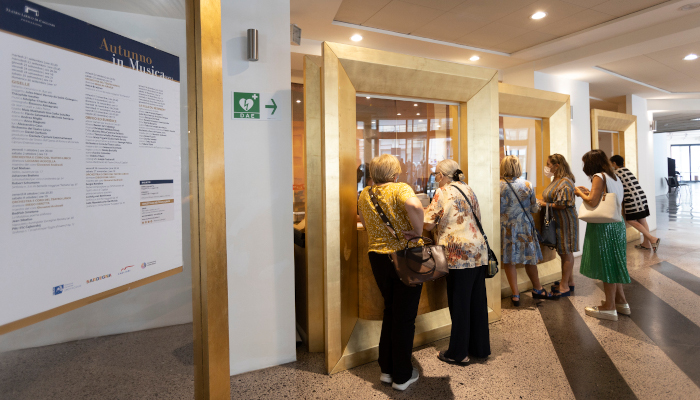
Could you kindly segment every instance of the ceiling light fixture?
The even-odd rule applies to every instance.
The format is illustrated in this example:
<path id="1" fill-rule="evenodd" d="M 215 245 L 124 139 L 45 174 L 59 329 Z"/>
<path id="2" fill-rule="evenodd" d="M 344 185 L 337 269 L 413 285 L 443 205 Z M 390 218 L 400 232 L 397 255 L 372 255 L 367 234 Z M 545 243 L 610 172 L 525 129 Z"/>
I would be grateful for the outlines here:
<path id="1" fill-rule="evenodd" d="M 418 106 L 417 102 L 416 104 L 415 102 L 414 106 Z"/>
<path id="2" fill-rule="evenodd" d="M 546 17 L 547 14 L 545 12 L 539 11 L 535 13 L 531 16 L 531 19 L 538 20 L 543 18 Z"/>
<path id="3" fill-rule="evenodd" d="M 415 114 L 419 116 L 421 114 L 419 113 Z"/>
<path id="4" fill-rule="evenodd" d="M 402 115 L 400 114 L 402 113 L 397 113 L 398 116 Z"/>
<path id="5" fill-rule="evenodd" d="M 691 53 L 684 57 L 684 60 L 689 61 L 694 60 L 698 58 L 698 55 Z"/>
<path id="6" fill-rule="evenodd" d="M 683 6 L 678 9 L 680 11 L 689 11 L 697 8 L 700 7 L 700 2 L 695 2 L 697 3 L 693 3 L 687 4 Z"/>
<path id="7" fill-rule="evenodd" d="M 367 96 L 369 97 L 366 97 L 366 99 L 370 99 L 372 97 Z"/>
<path id="8" fill-rule="evenodd" d="M 474 62 L 480 60 L 480 57 L 476 55 L 475 55 L 471 57 L 470 58 L 469 60 Z"/>
<path id="9" fill-rule="evenodd" d="M 296 103 L 301 103 L 301 100 L 296 100 Z"/>
<path id="10" fill-rule="evenodd" d="M 358 34 L 354 34 L 350 39 L 355 42 L 358 42 L 362 40 L 363 38 L 362 36 Z"/>
<path id="11" fill-rule="evenodd" d="M 695 119 L 691 119 L 691 121 L 700 121 L 700 118 L 693 118 Z"/>

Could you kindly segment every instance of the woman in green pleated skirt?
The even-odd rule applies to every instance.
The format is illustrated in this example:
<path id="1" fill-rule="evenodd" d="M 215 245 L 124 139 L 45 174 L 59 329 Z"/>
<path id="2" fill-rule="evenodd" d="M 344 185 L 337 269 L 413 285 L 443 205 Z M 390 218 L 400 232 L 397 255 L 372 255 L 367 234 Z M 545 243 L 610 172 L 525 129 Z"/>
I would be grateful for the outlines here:
<path id="1" fill-rule="evenodd" d="M 631 282 L 627 268 L 626 255 L 626 230 L 621 215 L 624 190 L 621 182 L 615 174 L 613 168 L 604 152 L 596 149 L 589 152 L 583 156 L 583 171 L 591 180 L 591 189 L 580 187 L 575 188 L 575 194 L 591 207 L 597 207 L 606 193 L 615 195 L 617 216 L 618 222 L 600 223 L 587 223 L 580 269 L 581 274 L 589 278 L 602 280 L 606 299 L 601 306 L 594 306 L 586 307 L 585 311 L 587 315 L 598 318 L 617 321 L 619 313 L 630 316 L 630 309 L 624 294 L 622 284 L 627 284 Z"/>

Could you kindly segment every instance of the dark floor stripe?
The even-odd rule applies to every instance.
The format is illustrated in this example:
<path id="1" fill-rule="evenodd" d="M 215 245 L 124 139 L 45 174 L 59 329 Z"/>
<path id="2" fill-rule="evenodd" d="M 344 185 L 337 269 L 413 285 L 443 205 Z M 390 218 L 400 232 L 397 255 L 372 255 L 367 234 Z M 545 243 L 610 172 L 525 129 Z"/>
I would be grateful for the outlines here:
<path id="1" fill-rule="evenodd" d="M 610 358 L 568 299 L 564 298 L 556 302 L 545 302 L 538 307 L 556 352 L 576 399 L 636 399 L 635 395 Z"/>
<path id="2" fill-rule="evenodd" d="M 650 267 L 652 268 L 694 293 L 700 296 L 700 277 L 694 275 L 676 266 L 665 261 L 661 262 Z"/>
<path id="3" fill-rule="evenodd" d="M 635 323 L 696 385 L 700 385 L 700 369 L 697 364 L 700 359 L 700 328 L 633 278 L 631 284 L 624 286 L 625 295 L 632 310 L 631 318 Z"/>

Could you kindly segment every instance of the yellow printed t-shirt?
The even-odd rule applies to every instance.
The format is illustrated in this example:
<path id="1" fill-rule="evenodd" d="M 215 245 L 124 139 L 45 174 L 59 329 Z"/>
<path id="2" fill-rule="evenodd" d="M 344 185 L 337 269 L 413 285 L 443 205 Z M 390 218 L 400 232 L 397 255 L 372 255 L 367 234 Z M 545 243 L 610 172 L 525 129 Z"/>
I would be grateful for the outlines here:
<path id="1" fill-rule="evenodd" d="M 403 232 L 413 230 L 405 208 L 405 202 L 410 198 L 416 196 L 413 190 L 407 183 L 392 183 L 379 187 L 375 187 L 375 194 L 381 207 L 400 237 L 400 241 L 390 232 L 375 210 L 369 195 L 370 187 L 366 187 L 361 193 L 358 200 L 358 208 L 364 219 L 369 241 L 369 251 L 384 254 L 389 254 L 405 248 L 407 241 L 403 236 Z M 422 241 L 416 240 L 411 242 L 410 247 L 416 247 L 422 245 Z"/>

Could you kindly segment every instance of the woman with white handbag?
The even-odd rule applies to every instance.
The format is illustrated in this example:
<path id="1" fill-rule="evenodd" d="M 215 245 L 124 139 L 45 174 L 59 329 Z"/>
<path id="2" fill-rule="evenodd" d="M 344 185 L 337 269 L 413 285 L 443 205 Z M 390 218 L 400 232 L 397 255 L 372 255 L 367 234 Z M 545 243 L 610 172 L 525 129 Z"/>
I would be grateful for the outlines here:
<path id="1" fill-rule="evenodd" d="M 619 313 L 629 315 L 630 309 L 624 294 L 622 284 L 630 283 L 626 260 L 626 228 L 621 216 L 624 191 L 621 181 L 617 177 L 607 155 L 601 150 L 595 149 L 583 155 L 583 171 L 592 181 L 591 189 L 580 186 L 575 189 L 575 194 L 583 199 L 583 203 L 579 211 L 579 218 L 587 223 L 580 269 L 582 275 L 603 281 L 606 300 L 600 306 L 585 307 L 585 314 L 597 318 L 617 321 Z"/>

